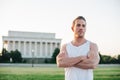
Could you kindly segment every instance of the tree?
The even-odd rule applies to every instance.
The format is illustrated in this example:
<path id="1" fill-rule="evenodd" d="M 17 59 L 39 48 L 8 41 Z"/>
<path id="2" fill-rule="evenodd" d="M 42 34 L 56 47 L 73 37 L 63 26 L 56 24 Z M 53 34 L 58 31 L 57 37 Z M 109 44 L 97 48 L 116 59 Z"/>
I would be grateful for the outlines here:
<path id="1" fill-rule="evenodd" d="M 59 48 L 55 48 L 55 49 L 52 56 L 52 63 L 56 63 L 56 56 L 59 54 L 60 50 Z"/>
<path id="2" fill-rule="evenodd" d="M 112 57 L 110 56 L 104 55 L 102 56 L 103 60 L 103 64 L 104 63 L 106 64 L 111 63 L 111 61 Z"/>
<path id="3" fill-rule="evenodd" d="M 2 50 L 2 55 L 8 52 L 4 47 Z"/>
<path id="4" fill-rule="evenodd" d="M 118 62 L 120 65 L 120 55 L 118 55 L 117 60 L 118 58 Z"/>
<path id="5" fill-rule="evenodd" d="M 119 63 L 118 62 L 118 60 L 114 57 L 112 57 L 110 61 L 110 63 L 115 64 Z"/>
<path id="6" fill-rule="evenodd" d="M 100 60 L 99 63 L 102 64 L 103 62 L 102 56 L 99 51 Z"/>
<path id="7" fill-rule="evenodd" d="M 10 54 L 11 52 L 12 62 L 15 63 L 21 63 L 22 61 L 22 57 L 20 52 L 16 49 L 15 51 L 11 51 Z"/>
<path id="8" fill-rule="evenodd" d="M 119 63 L 119 58 L 117 60 L 117 58 L 106 55 L 101 55 L 99 52 L 100 58 L 100 64 L 115 64 Z M 119 57 L 119 55 L 117 56 Z"/>
<path id="9" fill-rule="evenodd" d="M 2 55 L 1 59 L 2 61 L 1 62 L 7 63 L 5 62 L 10 62 L 10 54 L 4 47 L 2 51 Z"/>

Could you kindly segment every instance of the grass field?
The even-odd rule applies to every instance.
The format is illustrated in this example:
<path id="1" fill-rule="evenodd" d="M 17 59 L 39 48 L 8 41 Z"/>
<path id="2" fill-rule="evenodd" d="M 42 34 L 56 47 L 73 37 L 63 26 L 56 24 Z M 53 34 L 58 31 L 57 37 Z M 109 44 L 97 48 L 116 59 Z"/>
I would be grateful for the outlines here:
<path id="1" fill-rule="evenodd" d="M 55 67 L 0 67 L 0 80 L 64 80 L 64 69 Z M 120 66 L 106 66 L 108 67 L 101 66 L 103 67 L 98 67 L 98 68 L 94 70 L 94 80 L 120 80 L 120 68 L 119 68 Z"/>

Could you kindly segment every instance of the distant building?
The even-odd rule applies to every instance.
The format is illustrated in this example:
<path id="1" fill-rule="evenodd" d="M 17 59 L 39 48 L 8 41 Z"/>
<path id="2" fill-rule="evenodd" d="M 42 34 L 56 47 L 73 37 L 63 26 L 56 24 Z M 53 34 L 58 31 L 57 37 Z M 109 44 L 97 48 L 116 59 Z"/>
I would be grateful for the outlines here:
<path id="1" fill-rule="evenodd" d="M 13 50 L 13 51 L 17 49 L 17 50 L 21 52 L 22 56 L 22 59 L 23 57 L 26 61 L 27 59 L 27 62 L 31 62 L 31 58 L 34 57 L 36 63 L 44 62 L 42 61 L 46 58 L 51 58 L 53 52 L 55 48 L 60 48 L 61 43 L 61 39 L 56 39 L 55 37 L 55 33 L 44 33 L 34 32 L 30 32 L 14 31 L 9 31 L 8 34 L 8 36 L 4 36 L 2 37 L 3 41 L 3 45 L 5 49 L 6 48 L 9 51 Z"/>

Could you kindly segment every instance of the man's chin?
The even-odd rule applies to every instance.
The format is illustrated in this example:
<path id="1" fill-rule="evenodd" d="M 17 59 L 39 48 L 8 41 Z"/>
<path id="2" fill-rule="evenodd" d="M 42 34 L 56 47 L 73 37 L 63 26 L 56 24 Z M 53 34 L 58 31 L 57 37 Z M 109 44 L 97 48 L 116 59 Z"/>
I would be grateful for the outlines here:
<path id="1" fill-rule="evenodd" d="M 83 38 L 84 36 L 84 34 L 78 35 L 80 37 L 78 38 Z"/>
<path id="2" fill-rule="evenodd" d="M 84 36 L 77 36 L 77 38 L 84 38 Z"/>

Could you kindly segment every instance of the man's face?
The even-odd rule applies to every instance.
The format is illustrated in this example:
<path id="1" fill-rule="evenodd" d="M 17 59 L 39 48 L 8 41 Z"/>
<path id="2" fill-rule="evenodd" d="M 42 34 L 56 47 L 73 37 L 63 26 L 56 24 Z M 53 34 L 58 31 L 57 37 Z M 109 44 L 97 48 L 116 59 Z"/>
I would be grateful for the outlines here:
<path id="1" fill-rule="evenodd" d="M 76 19 L 74 26 L 73 25 L 72 29 L 74 33 L 74 36 L 77 38 L 83 38 L 86 31 L 86 22 L 84 20 L 80 19 L 78 19 L 77 21 Z"/>

